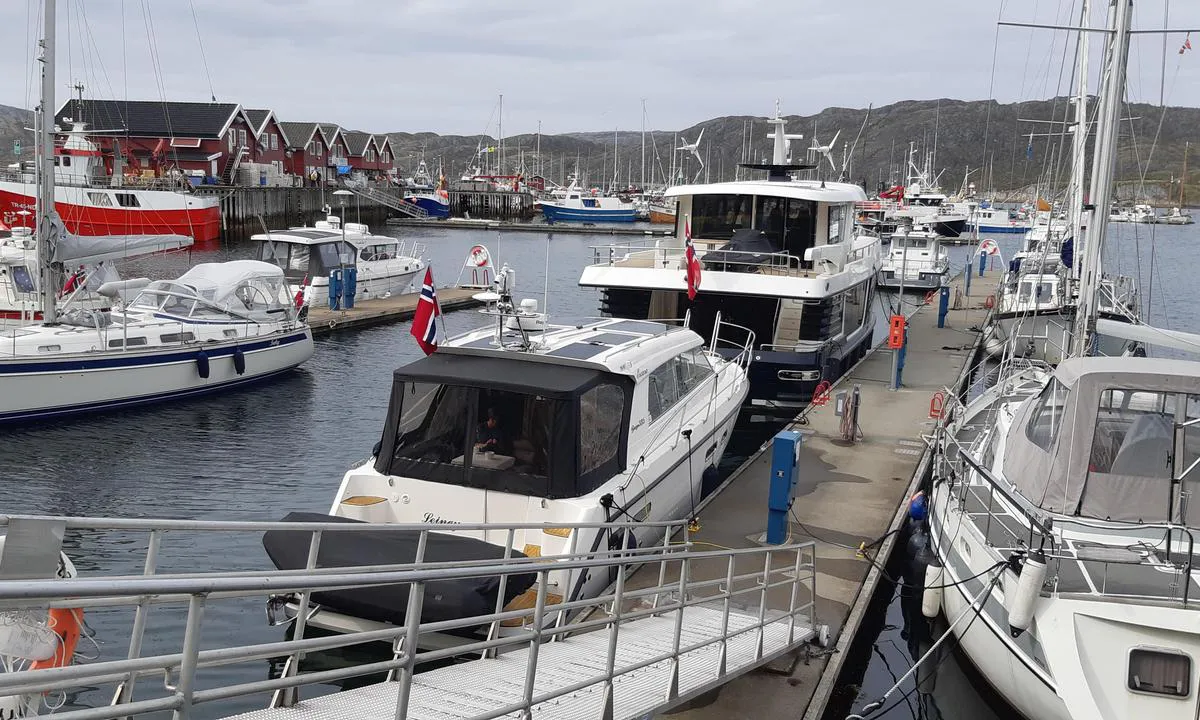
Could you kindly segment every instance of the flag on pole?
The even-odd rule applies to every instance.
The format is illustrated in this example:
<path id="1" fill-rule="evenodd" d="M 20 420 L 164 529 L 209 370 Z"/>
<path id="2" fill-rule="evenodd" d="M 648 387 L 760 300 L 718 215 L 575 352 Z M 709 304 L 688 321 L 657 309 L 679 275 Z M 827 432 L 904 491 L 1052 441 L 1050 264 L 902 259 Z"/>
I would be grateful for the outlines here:
<path id="1" fill-rule="evenodd" d="M 1192 49 L 1192 46 L 1190 42 L 1190 33 L 1188 33 L 1185 38 L 1185 41 L 1179 50 L 1179 54 L 1182 55 L 1188 50 Z"/>
<path id="2" fill-rule="evenodd" d="M 427 270 L 414 316 L 411 332 L 421 348 L 427 355 L 436 351 L 439 341 L 438 319 L 441 315 L 432 276 L 431 267 Z"/>
<path id="3" fill-rule="evenodd" d="M 690 220 L 685 217 L 685 247 L 687 291 L 689 300 L 694 300 L 700 286 L 701 278 L 701 268 L 700 263 L 695 253 L 690 226 Z"/>

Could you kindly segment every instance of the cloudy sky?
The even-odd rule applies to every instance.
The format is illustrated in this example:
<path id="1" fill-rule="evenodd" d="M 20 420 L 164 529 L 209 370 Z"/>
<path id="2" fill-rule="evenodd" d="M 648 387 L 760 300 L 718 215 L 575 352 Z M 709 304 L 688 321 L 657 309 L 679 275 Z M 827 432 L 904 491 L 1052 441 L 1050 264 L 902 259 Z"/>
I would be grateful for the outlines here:
<path id="1" fill-rule="evenodd" d="M 124 99 L 221 100 L 274 109 L 282 120 L 323 120 L 369 131 L 423 131 L 470 134 L 494 129 L 497 96 L 504 94 L 504 134 L 534 131 L 540 120 L 545 133 L 640 128 L 643 98 L 650 128 L 681 129 L 716 115 L 769 115 L 778 97 L 785 113 L 809 114 L 828 106 L 864 107 L 908 99 L 938 98 L 1020 100 L 1051 96 L 1071 75 L 1063 61 L 1067 32 L 996 27 L 997 19 L 1069 24 L 1081 0 L 843 0 L 607 0 L 603 2 L 491 0 L 59 0 L 60 94 L 80 80 L 88 97 Z M 1 0 L 0 7 L 0 104 L 31 107 L 38 91 L 31 58 L 42 0 Z M 1200 106 L 1200 33 L 1195 34 L 1196 50 L 1179 56 L 1183 35 L 1167 36 L 1166 103 Z M 1136 36 L 1130 58 L 1130 99 L 1158 102 L 1162 53 L 1161 35 Z M 1173 0 L 1170 27 L 1200 28 L 1200 1 Z M 1139 28 L 1162 27 L 1165 0 L 1138 0 L 1134 23 Z M 1092 24 L 1103 24 L 1103 7 Z"/>

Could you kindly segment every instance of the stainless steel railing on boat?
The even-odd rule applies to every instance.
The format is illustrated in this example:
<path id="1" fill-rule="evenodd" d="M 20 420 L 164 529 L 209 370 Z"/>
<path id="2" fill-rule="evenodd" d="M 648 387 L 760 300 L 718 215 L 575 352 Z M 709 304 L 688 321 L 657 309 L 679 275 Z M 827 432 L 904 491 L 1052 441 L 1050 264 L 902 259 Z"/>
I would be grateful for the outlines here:
<path id="1" fill-rule="evenodd" d="M 772 273 L 801 276 L 811 273 L 811 263 L 785 252 L 767 253 L 720 249 L 720 259 L 705 260 L 703 253 L 700 257 L 706 270 L 713 271 Z M 663 269 L 682 269 L 686 260 L 684 247 L 674 247 L 630 244 L 616 245 L 593 246 L 593 266 L 627 266 Z M 723 245 L 724 241 L 718 243 L 696 240 L 695 245 Z"/>
<path id="2" fill-rule="evenodd" d="M 763 657 L 763 635 L 769 626 L 797 643 L 810 635 L 815 609 L 815 550 L 812 543 L 702 551 L 692 542 L 685 522 L 564 524 L 574 537 L 586 532 L 617 534 L 625 540 L 619 548 L 534 557 L 448 562 L 422 562 L 430 533 L 506 533 L 510 550 L 520 533 L 550 530 L 545 524 L 384 525 L 363 523 L 219 522 L 210 521 L 0 516 L 12 549 L 30 529 L 68 538 L 68 546 L 84 547 L 111 533 L 122 548 L 135 547 L 131 534 L 144 539 L 143 575 L 93 575 L 72 579 L 0 580 L 0 611 L 47 607 L 101 610 L 109 622 L 122 610 L 133 613 L 127 658 L 36 670 L 21 666 L 0 674 L 0 696 L 60 691 L 112 692 L 111 705 L 56 713 L 65 720 L 102 720 L 169 711 L 184 719 L 198 706 L 270 691 L 275 707 L 294 702 L 294 689 L 385 672 L 396 684 L 398 717 L 404 717 L 417 664 L 468 654 L 528 650 L 528 664 L 520 700 L 478 716 L 491 718 L 523 710 L 599 683 L 609 690 L 625 674 L 669 661 L 676 676 L 669 692 L 677 692 L 680 656 L 702 647 L 725 647 L 738 636 L 758 637 L 757 657 Z M 203 633 L 206 619 L 221 605 L 288 593 L 302 599 L 320 591 L 400 585 L 409 586 L 405 625 L 325 637 L 304 637 L 304 611 L 297 616 L 294 639 L 217 647 Z M 161 573 L 166 539 L 194 542 L 198 536 L 227 540 L 234 534 L 257 535 L 273 529 L 310 532 L 307 569 L 292 571 L 188 568 L 185 572 Z M 427 584 L 441 580 L 490 577 L 506 579 L 521 573 L 538 576 L 535 606 L 437 622 L 421 622 Z M 534 694 L 539 646 L 590 631 L 607 631 L 609 651 L 605 671 L 552 691 Z M 415 562 L 399 565 L 315 568 L 322 537 L 329 533 L 420 532 Z M 614 648 L 629 624 L 650 617 L 674 617 L 674 639 L 670 649 L 632 665 L 613 666 Z M 179 650 L 155 655 L 142 655 L 148 617 L 153 607 L 186 606 Z M 392 643 L 391 658 L 331 669 L 303 671 L 299 662 L 303 655 L 379 642 Z M 616 580 L 601 596 L 551 598 L 547 590 L 552 572 L 614 572 Z M 288 657 L 284 672 L 277 677 L 199 684 L 196 676 L 206 669 Z M 722 631 L 699 642 L 683 639 L 684 610 L 702 606 L 722 613 Z M 456 647 L 422 652 L 417 648 L 422 635 L 483 626 L 492 628 L 485 638 Z M 624 576 L 632 567 L 652 567 L 657 562 L 658 576 L 641 587 L 628 587 Z M 663 532 L 662 544 L 633 548 L 633 529 Z M 521 627 L 510 635 L 494 632 L 504 621 L 517 621 Z M 135 680 L 160 675 L 163 684 L 143 684 L 134 697 Z M 195 563 L 198 558 L 191 543 L 184 545 L 184 559 Z M 728 621 L 735 610 L 741 620 L 735 628 Z M 748 598 L 749 611 L 734 608 Z"/>

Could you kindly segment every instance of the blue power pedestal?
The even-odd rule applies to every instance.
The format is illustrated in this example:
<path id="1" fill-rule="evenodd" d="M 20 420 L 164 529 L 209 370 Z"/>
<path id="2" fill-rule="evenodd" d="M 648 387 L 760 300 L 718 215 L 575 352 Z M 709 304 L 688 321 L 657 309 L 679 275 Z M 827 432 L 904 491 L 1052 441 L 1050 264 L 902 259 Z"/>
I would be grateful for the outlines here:
<path id="1" fill-rule="evenodd" d="M 342 307 L 345 309 L 352 309 L 354 305 L 357 288 L 357 268 L 354 266 L 347 266 L 344 270 L 343 293 Z"/>
<path id="2" fill-rule="evenodd" d="M 339 269 L 334 269 L 329 273 L 328 294 L 329 306 L 331 310 L 338 310 L 343 309 L 341 302 L 343 291 L 343 272 Z"/>
<path id="3" fill-rule="evenodd" d="M 767 544 L 783 544 L 788 538 L 788 514 L 791 508 L 798 479 L 796 469 L 799 451 L 802 443 L 802 436 L 799 432 L 785 430 L 775 434 L 772 445 L 772 461 L 768 503 L 768 521 L 766 539 Z"/>
<path id="4" fill-rule="evenodd" d="M 945 320 L 949 310 L 950 290 L 952 289 L 948 286 L 943 286 L 939 288 L 938 321 L 937 328 L 945 328 Z"/>

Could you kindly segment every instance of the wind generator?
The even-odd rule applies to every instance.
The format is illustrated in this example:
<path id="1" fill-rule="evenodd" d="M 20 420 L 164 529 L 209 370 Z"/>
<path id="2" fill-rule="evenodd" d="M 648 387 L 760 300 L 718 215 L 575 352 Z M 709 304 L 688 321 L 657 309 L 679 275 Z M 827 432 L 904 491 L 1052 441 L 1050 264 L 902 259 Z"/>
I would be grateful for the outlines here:
<path id="1" fill-rule="evenodd" d="M 694 143 L 687 143 L 686 137 L 680 135 L 683 141 L 682 145 L 676 148 L 676 152 L 685 153 L 690 153 L 698 163 L 699 167 L 691 182 L 694 183 L 697 181 L 704 169 L 704 161 L 698 150 L 704 133 L 704 128 L 702 128 Z M 678 168 L 678 184 L 683 184 L 683 162 L 684 158 L 681 157 Z"/>

